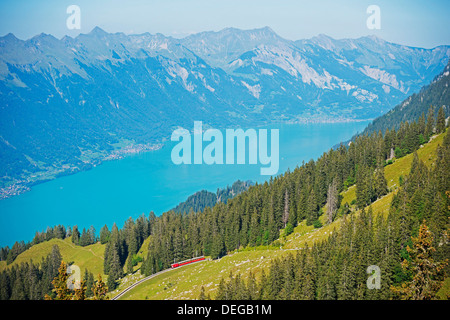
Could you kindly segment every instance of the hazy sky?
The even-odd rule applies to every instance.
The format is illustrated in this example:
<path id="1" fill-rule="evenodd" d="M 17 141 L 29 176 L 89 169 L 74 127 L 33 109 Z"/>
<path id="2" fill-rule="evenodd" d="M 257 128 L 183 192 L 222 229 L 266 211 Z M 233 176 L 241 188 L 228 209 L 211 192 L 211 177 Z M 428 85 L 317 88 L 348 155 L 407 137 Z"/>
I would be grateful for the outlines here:
<path id="1" fill-rule="evenodd" d="M 109 32 L 140 33 L 146 32 L 163 34 L 176 37 L 203 31 L 217 31 L 227 27 L 249 29 L 269 26 L 282 37 L 293 40 L 308 38 L 323 33 L 338 39 L 351 38 L 374 34 L 388 41 L 413 46 L 429 48 L 444 44 L 450 44 L 450 0 L 440 0 L 419 1 L 413 0 L 318 0 L 312 1 L 290 0 L 122 0 L 4 0 L 0 0 L 0 37 L 10 32 L 22 39 L 28 39 L 42 32 L 51 34 L 58 38 L 66 35 L 75 36 L 80 33 L 89 33 L 93 27 L 98 26 Z M 81 11 L 81 30 L 69 30 L 66 26 L 66 21 L 69 16 L 66 12 L 67 7 L 73 4 L 79 6 Z M 381 11 L 381 30 L 371 30 L 367 28 L 366 21 L 369 16 L 366 12 L 368 5 L 378 5 Z"/>

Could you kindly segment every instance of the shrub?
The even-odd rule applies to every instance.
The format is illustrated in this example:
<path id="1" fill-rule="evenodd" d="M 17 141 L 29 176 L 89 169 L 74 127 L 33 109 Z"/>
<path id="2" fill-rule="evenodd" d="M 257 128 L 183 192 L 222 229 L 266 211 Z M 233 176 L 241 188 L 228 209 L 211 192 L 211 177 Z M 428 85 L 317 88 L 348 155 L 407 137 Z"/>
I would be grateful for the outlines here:
<path id="1" fill-rule="evenodd" d="M 143 260 L 143 258 L 142 257 L 137 255 L 138 254 L 134 254 L 132 258 L 132 265 L 135 266 L 140 262 L 144 261 Z"/>
<path id="2" fill-rule="evenodd" d="M 287 236 L 293 232 L 294 228 L 292 224 L 291 223 L 287 223 L 286 228 L 284 230 L 284 236 Z"/>
<path id="3" fill-rule="evenodd" d="M 355 183 L 355 178 L 351 176 L 350 176 L 344 181 L 344 185 L 345 189 L 349 189 L 347 188 L 349 187 Z"/>
<path id="4" fill-rule="evenodd" d="M 316 219 L 318 220 L 315 220 L 313 224 L 314 228 L 318 228 L 322 227 L 322 222 L 321 224 L 320 220 Z"/>
<path id="5" fill-rule="evenodd" d="M 398 147 L 396 147 L 394 152 L 395 156 L 397 159 L 403 157 L 406 153 L 405 151 Z"/>

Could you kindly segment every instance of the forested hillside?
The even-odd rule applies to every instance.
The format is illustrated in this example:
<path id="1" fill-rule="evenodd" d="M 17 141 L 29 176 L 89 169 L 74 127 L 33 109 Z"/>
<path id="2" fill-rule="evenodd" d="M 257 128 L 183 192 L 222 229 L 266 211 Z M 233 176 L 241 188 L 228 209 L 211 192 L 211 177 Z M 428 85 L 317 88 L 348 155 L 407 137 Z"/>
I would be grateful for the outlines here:
<path id="1" fill-rule="evenodd" d="M 450 91 L 449 87 L 450 81 L 450 60 L 449 62 L 443 71 L 428 85 L 422 88 L 419 93 L 415 93 L 406 99 L 390 111 L 374 120 L 364 131 L 364 133 L 368 133 L 381 131 L 384 133 L 387 129 L 398 128 L 402 122 L 414 121 L 426 115 L 431 116 L 436 116 L 436 111 L 442 107 L 445 117 L 450 116 Z"/>
<path id="2" fill-rule="evenodd" d="M 204 190 L 197 192 L 191 196 L 188 197 L 187 200 L 177 205 L 173 210 L 174 211 L 180 213 L 187 213 L 192 210 L 196 212 L 203 211 L 205 207 L 212 207 L 218 202 L 222 202 L 226 203 L 230 199 L 237 195 L 243 191 L 247 190 L 250 185 L 254 184 L 250 181 L 242 181 L 238 180 L 232 184 L 233 185 L 222 189 L 217 189 L 217 192 L 215 193 Z"/>
<path id="3" fill-rule="evenodd" d="M 229 252 L 224 256 L 218 259 L 187 267 L 157 276 L 125 294 L 121 299 L 193 299 L 210 297 L 216 298 L 220 284 L 220 276 L 226 281 L 230 272 L 234 280 L 237 276 L 246 283 L 261 280 L 263 269 L 266 275 L 271 265 L 271 260 L 282 259 L 287 255 L 303 250 L 306 246 L 310 248 L 325 240 L 334 233 L 339 231 L 343 222 L 354 216 L 358 216 L 360 211 L 357 207 L 356 184 L 340 192 L 341 204 L 351 203 L 346 210 L 347 214 L 336 216 L 331 223 L 327 223 L 327 215 L 319 216 L 319 223 L 324 225 L 318 228 L 306 224 L 306 219 L 297 225 L 292 233 L 286 236 L 287 228 L 280 230 L 280 237 L 269 246 L 250 246 Z M 364 208 L 367 213 L 371 207 L 375 221 L 379 216 L 388 217 L 392 199 L 410 172 L 416 152 L 400 158 L 393 158 L 385 168 L 385 176 L 389 193 Z M 440 134 L 432 137 L 430 141 L 417 150 L 417 156 L 428 169 L 432 169 L 437 158 L 438 149 L 442 147 L 445 134 Z M 125 284 L 134 279 L 135 275 L 122 278 L 120 288 L 110 294 L 114 296 L 128 286 Z M 442 288 L 438 296 L 448 291 L 449 279 L 446 280 L 446 289 Z M 327 204 L 322 210 L 327 213 Z M 389 285 L 385 282 L 381 282 L 382 286 Z M 370 276 L 366 275 L 365 281 Z"/>
<path id="4" fill-rule="evenodd" d="M 323 241 L 278 259 L 273 260 L 267 273 L 263 270 L 258 282 L 250 275 L 246 280 L 240 275 L 230 275 L 227 280 L 222 279 L 214 298 L 219 299 L 333 299 L 345 300 L 360 299 L 448 299 L 449 291 L 439 292 L 446 277 L 449 273 L 448 259 L 450 255 L 449 236 L 449 185 L 450 137 L 447 133 L 443 146 L 438 148 L 437 159 L 432 168 L 428 169 L 415 153 L 409 174 L 404 180 L 400 189 L 394 194 L 387 217 L 380 214 L 374 216 L 371 206 L 362 209 L 355 215 L 345 216 L 339 228 Z M 366 283 L 369 276 L 367 270 L 369 266 L 377 266 L 380 271 L 380 290 L 370 290 Z"/>
<path id="5" fill-rule="evenodd" d="M 386 135 L 377 134 L 359 136 L 348 148 L 342 146 L 337 150 L 331 150 L 316 161 L 311 160 L 293 171 L 286 173 L 263 184 L 257 184 L 226 203 L 218 203 L 212 208 L 207 207 L 204 211 L 182 214 L 170 211 L 153 220 L 147 258 L 143 262 L 141 272 L 148 275 L 169 267 L 170 263 L 188 258 L 201 253 L 210 256 L 214 259 L 222 256 L 233 250 L 250 246 L 267 245 L 278 239 L 283 228 L 285 236 L 301 221 L 306 220 L 307 225 L 322 226 L 318 216 L 326 213 L 328 224 L 338 217 L 348 214 L 352 209 L 353 203 L 339 203 L 339 193 L 356 183 L 356 209 L 361 209 L 388 193 L 387 184 L 384 174 L 384 166 L 393 160 L 388 160 L 393 150 L 397 150 L 397 159 L 416 150 L 429 139 L 433 132 L 426 129 L 437 127 L 439 133 L 446 129 L 442 121 L 435 126 L 434 118 L 430 118 L 431 123 L 416 122 L 403 124 L 398 131 L 391 131 Z M 421 186 L 427 180 L 429 186 L 439 186 L 427 201 L 436 201 L 442 198 L 441 204 L 448 201 L 443 192 L 448 189 L 448 140 L 438 152 L 439 161 L 433 173 L 436 179 L 440 179 L 440 185 L 435 184 L 432 178 L 419 162 L 413 165 L 413 171 L 419 170 L 424 178 L 413 184 Z M 105 261 L 111 261 L 111 270 L 120 270 L 126 256 L 120 252 L 127 252 L 129 231 L 123 230 L 105 252 Z M 421 218 L 430 218 L 431 212 L 420 214 L 420 219 L 411 219 L 411 223 L 403 227 L 407 229 L 403 245 L 410 240 L 409 236 L 418 228 Z M 432 205 L 424 203 L 418 207 L 431 211 Z M 118 279 L 124 274 L 120 272 L 113 276 Z M 323 211 L 325 203 L 330 210 Z M 115 256 L 123 258 L 112 262 Z"/>
<path id="6" fill-rule="evenodd" d="M 431 137 L 430 141 L 411 154 L 390 160 L 385 168 L 385 176 L 389 193 L 363 207 L 365 214 L 361 214 L 357 204 L 359 197 L 356 192 L 357 185 L 352 185 L 340 193 L 342 208 L 340 213 L 334 217 L 331 223 L 327 223 L 328 217 L 324 214 L 319 219 L 318 229 L 314 225 L 306 226 L 306 218 L 295 227 L 293 233 L 285 236 L 289 228 L 280 230 L 280 238 L 268 246 L 250 246 L 229 252 L 222 258 L 165 274 L 143 284 L 126 294 L 122 299 L 182 299 L 205 298 L 209 296 L 213 298 L 240 299 L 257 299 L 261 290 L 261 279 L 268 278 L 272 258 L 282 262 L 290 254 L 295 261 L 295 252 L 302 253 L 315 246 L 319 252 L 326 247 L 320 244 L 331 236 L 340 237 L 344 230 L 355 232 L 358 236 L 350 234 L 346 235 L 355 246 L 349 251 L 344 247 L 342 252 L 338 252 L 338 247 L 320 255 L 322 260 L 314 260 L 314 288 L 329 280 L 327 276 L 334 277 L 330 291 L 337 297 L 344 298 L 344 293 L 355 298 L 365 299 L 370 298 L 384 299 L 388 297 L 398 298 L 390 288 L 394 283 L 397 287 L 404 279 L 392 276 L 394 272 L 386 269 L 386 260 L 394 265 L 396 274 L 402 274 L 401 256 L 392 253 L 397 251 L 397 244 L 390 244 L 391 252 L 381 252 L 379 248 L 386 244 L 377 238 L 382 232 L 379 227 L 394 220 L 387 220 L 392 211 L 391 204 L 399 192 L 405 185 L 411 170 L 420 162 L 421 169 L 431 173 L 438 163 L 449 162 L 442 158 L 443 145 L 448 150 L 448 140 L 444 141 L 445 133 Z M 368 244 L 372 253 L 366 258 L 363 254 L 348 260 L 350 253 L 363 247 L 360 243 L 356 246 L 359 238 L 364 232 L 357 231 L 360 226 L 357 222 L 361 215 L 369 218 L 373 231 L 366 236 L 371 239 Z M 373 264 L 362 265 L 369 261 L 382 269 L 381 290 L 367 290 L 366 281 L 369 276 L 366 272 L 367 267 Z M 300 291 L 290 296 L 280 293 L 284 280 L 270 278 L 269 283 L 276 282 L 280 287 L 271 295 L 267 291 L 263 297 L 277 299 L 282 297 L 290 299 L 305 298 Z M 346 292 L 341 281 L 346 281 L 345 277 L 340 277 L 341 270 L 337 263 L 343 262 L 346 268 L 362 259 L 361 263 L 349 269 L 346 275 L 351 281 Z M 429 207 L 429 199 L 421 208 L 426 206 L 425 213 L 428 219 L 435 207 Z M 433 258 L 439 262 L 447 249 L 436 247 L 439 252 Z M 324 264 L 331 267 L 330 275 L 324 274 L 322 264 L 326 260 L 330 260 Z M 283 277 L 285 270 L 279 263 L 273 270 L 283 269 L 278 276 Z M 314 297 L 320 299 L 331 299 L 331 295 L 321 294 Z M 388 234 L 396 237 L 394 228 L 389 226 Z M 410 233 L 417 232 L 418 223 L 410 223 L 416 229 Z M 449 288 L 438 294 L 441 299 Z M 220 284 L 218 276 L 224 277 L 224 281 Z M 357 296 L 355 287 L 359 287 L 360 295 Z M 327 203 L 321 208 L 327 213 Z M 226 276 L 232 272 L 232 281 Z M 295 277 L 302 278 L 298 271 Z M 441 285 L 442 277 L 436 284 Z M 431 214 L 436 219 L 439 214 Z M 405 247 L 400 254 L 407 252 Z M 380 232 L 377 237 L 373 235 Z M 428 186 L 432 186 L 432 180 Z M 406 214 L 412 214 L 412 210 Z M 325 276 L 323 280 L 318 279 Z"/>

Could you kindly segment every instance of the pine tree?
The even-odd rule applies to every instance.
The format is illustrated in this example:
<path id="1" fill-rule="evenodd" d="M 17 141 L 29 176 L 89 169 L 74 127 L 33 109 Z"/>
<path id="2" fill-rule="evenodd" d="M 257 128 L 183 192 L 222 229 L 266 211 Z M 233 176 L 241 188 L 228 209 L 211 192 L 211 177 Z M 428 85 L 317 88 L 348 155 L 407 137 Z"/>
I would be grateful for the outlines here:
<path id="1" fill-rule="evenodd" d="M 258 287 L 258 294 L 257 299 L 260 300 L 266 300 L 270 298 L 269 295 L 269 290 L 268 277 L 267 277 L 265 272 L 264 269 L 262 269 L 260 281 Z"/>
<path id="2" fill-rule="evenodd" d="M 110 232 L 107 226 L 108 225 L 104 225 L 100 231 L 100 240 L 101 244 L 106 244 L 109 240 L 110 236 Z"/>
<path id="3" fill-rule="evenodd" d="M 93 293 L 93 299 L 96 300 L 106 300 L 110 299 L 107 297 L 108 288 L 102 280 L 102 278 L 100 274 L 98 274 L 98 279 L 95 283 L 92 289 Z"/>
<path id="4" fill-rule="evenodd" d="M 259 219 L 259 215 L 256 208 L 255 207 L 252 211 L 250 226 L 249 244 L 252 246 L 256 246 L 256 245 L 260 244 L 261 240 L 260 235 L 261 237 L 260 223 Z"/>
<path id="5" fill-rule="evenodd" d="M 384 173 L 384 167 L 380 164 L 377 168 L 375 172 L 374 189 L 374 193 L 377 199 L 378 199 L 387 194 L 388 193 L 387 182 Z"/>
<path id="6" fill-rule="evenodd" d="M 86 289 L 86 296 L 90 297 L 91 296 L 93 295 L 92 288 L 93 290 L 94 282 L 94 277 L 92 273 L 87 270 L 89 269 L 85 269 L 85 272 L 83 280 L 85 281 Z"/>
<path id="7" fill-rule="evenodd" d="M 307 225 L 312 225 L 318 218 L 318 209 L 316 197 L 314 190 L 313 188 L 308 198 L 307 207 L 306 217 L 307 221 Z"/>
<path id="8" fill-rule="evenodd" d="M 88 232 L 87 232 L 85 228 L 83 228 L 80 239 L 79 244 L 82 246 L 86 246 L 90 244 L 90 237 Z"/>
<path id="9" fill-rule="evenodd" d="M 67 284 L 67 280 L 71 277 L 67 274 L 67 266 L 64 261 L 61 261 L 61 262 L 60 266 L 58 270 L 58 275 L 53 279 L 52 283 L 54 287 L 53 291 L 56 293 L 56 299 L 59 300 L 71 300 L 72 298 L 72 294 Z M 49 296 L 46 297 L 49 298 Z"/>
<path id="10" fill-rule="evenodd" d="M 124 250 L 123 249 L 122 241 L 120 235 L 117 225 L 114 222 L 112 229 L 110 237 L 110 241 L 108 241 L 105 248 L 104 259 L 104 273 L 110 275 L 110 271 L 113 266 L 113 258 L 115 259 L 114 264 L 114 272 L 118 272 L 119 268 L 121 268 L 123 264 L 122 259 L 121 261 L 122 256 L 121 255 Z M 121 272 L 120 275 L 121 277 Z"/>
<path id="11" fill-rule="evenodd" d="M 258 287 L 254 273 L 250 271 L 248 278 L 247 287 L 247 295 L 249 300 L 255 300 L 257 299 L 259 295 L 259 291 Z"/>
<path id="12" fill-rule="evenodd" d="M 182 229 L 180 224 L 177 228 L 177 229 L 173 238 L 173 252 L 175 261 L 179 261 L 183 259 L 183 248 Z"/>
<path id="13" fill-rule="evenodd" d="M 427 140 L 428 140 L 433 133 L 434 129 L 435 121 L 434 111 L 434 107 L 432 106 L 430 106 L 427 116 L 427 121 L 425 129 L 425 136 Z"/>
<path id="14" fill-rule="evenodd" d="M 204 285 L 203 287 L 202 285 L 201 290 L 198 300 L 209 300 L 206 295 L 205 292 Z"/>
<path id="15" fill-rule="evenodd" d="M 311 254 L 308 254 L 306 258 L 306 262 L 304 271 L 305 273 L 304 280 L 304 284 L 302 288 L 302 299 L 309 300 L 314 300 L 316 297 L 316 271 L 314 267 L 314 264 L 313 259 Z"/>
<path id="16" fill-rule="evenodd" d="M 284 207 L 282 219 L 283 219 L 284 228 L 286 228 L 286 225 L 289 220 L 289 195 L 287 187 L 285 190 L 284 197 Z"/>
<path id="17" fill-rule="evenodd" d="M 212 259 L 216 259 L 221 257 L 223 253 L 223 249 L 224 247 L 222 238 L 220 234 L 217 233 L 213 235 L 211 250 L 211 255 Z"/>
<path id="18" fill-rule="evenodd" d="M 86 284 L 86 280 L 85 282 L 84 280 L 80 282 L 80 286 L 79 288 L 75 288 L 73 296 L 73 300 L 85 300 L 86 298 L 86 293 L 87 289 Z"/>
<path id="19" fill-rule="evenodd" d="M 79 245 L 80 237 L 80 232 L 78 231 L 78 227 L 76 226 L 73 227 L 72 236 L 72 241 L 75 245 Z"/>
<path id="20" fill-rule="evenodd" d="M 117 280 L 123 276 L 123 270 L 121 265 L 119 256 L 118 249 L 115 245 L 113 248 L 111 263 L 110 268 L 108 275 L 113 278 L 111 279 Z"/>
<path id="21" fill-rule="evenodd" d="M 339 204 L 338 203 L 339 199 L 338 194 L 337 181 L 335 177 L 330 185 L 329 184 L 327 195 L 327 223 L 330 224 L 332 223 L 334 217 L 337 210 Z"/>
<path id="22" fill-rule="evenodd" d="M 226 287 L 224 278 L 222 277 L 219 283 L 217 293 L 215 297 L 216 300 L 228 300 L 228 298 L 226 292 Z"/>
<path id="23" fill-rule="evenodd" d="M 412 273 L 412 279 L 404 283 L 399 287 L 391 287 L 392 291 L 400 295 L 402 299 L 409 300 L 427 300 L 435 298 L 437 292 L 442 285 L 443 281 L 442 272 L 443 268 L 447 265 L 447 261 L 441 262 L 435 262 L 433 256 L 435 249 L 433 246 L 433 236 L 426 225 L 426 221 L 424 220 L 420 227 L 418 236 L 412 238 L 412 247 L 408 246 L 407 251 L 411 257 L 410 261 L 405 259 L 402 264 L 402 269 Z"/>
<path id="24" fill-rule="evenodd" d="M 438 112 L 436 127 L 436 133 L 441 133 L 445 131 L 446 126 L 445 121 L 445 117 L 444 106 L 441 106 L 441 107 Z"/>
<path id="25" fill-rule="evenodd" d="M 108 289 L 108 291 L 113 291 L 116 287 L 117 284 L 116 281 L 113 276 L 109 275 L 107 281 L 106 286 Z"/>
<path id="26" fill-rule="evenodd" d="M 357 170 L 356 187 L 356 199 L 358 208 L 363 208 L 371 202 L 373 195 L 372 176 L 372 172 L 369 166 L 360 165 Z"/>
<path id="27" fill-rule="evenodd" d="M 97 241 L 98 240 L 96 235 L 96 231 L 94 227 L 94 226 L 91 225 L 88 231 L 89 231 L 89 244 L 95 244 Z"/>
<path id="28" fill-rule="evenodd" d="M 127 274 L 132 274 L 133 272 L 133 255 L 130 254 L 132 253 L 130 253 L 127 259 Z"/>
<path id="29" fill-rule="evenodd" d="M 297 207 L 297 221 L 301 221 L 306 218 L 307 205 L 308 193 L 306 189 L 306 184 L 302 187 L 301 188 L 299 197 L 299 201 Z"/>

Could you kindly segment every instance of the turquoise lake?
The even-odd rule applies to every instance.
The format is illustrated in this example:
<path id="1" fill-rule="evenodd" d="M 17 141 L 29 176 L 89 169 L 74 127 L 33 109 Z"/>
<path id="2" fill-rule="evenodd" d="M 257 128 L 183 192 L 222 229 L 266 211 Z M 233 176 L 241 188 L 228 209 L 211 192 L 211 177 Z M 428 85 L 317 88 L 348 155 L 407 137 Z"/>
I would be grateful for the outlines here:
<path id="1" fill-rule="evenodd" d="M 31 241 L 36 231 L 44 231 L 49 226 L 61 224 L 67 226 L 77 225 L 82 229 L 93 225 L 98 232 L 105 223 L 110 229 L 114 221 L 120 228 L 128 217 L 135 219 L 142 214 L 148 215 L 153 210 L 157 216 L 169 210 L 197 191 L 204 189 L 214 192 L 219 188 L 223 188 L 237 180 L 250 180 L 257 182 L 269 181 L 270 177 L 260 175 L 261 164 L 226 165 L 207 164 L 175 165 L 171 160 L 171 151 L 176 142 L 168 142 L 159 150 L 132 155 L 119 160 L 108 161 L 90 170 L 63 177 L 34 186 L 31 191 L 11 198 L 0 201 L 0 246 L 12 245 L 17 240 Z M 369 122 L 314 124 L 287 124 L 267 126 L 266 129 L 279 129 L 279 155 L 280 162 L 278 174 L 285 172 L 288 168 L 292 170 L 303 162 L 315 159 L 335 145 L 351 138 L 354 134 L 363 130 Z M 205 147 L 209 142 L 203 142 Z"/>

